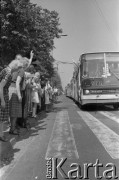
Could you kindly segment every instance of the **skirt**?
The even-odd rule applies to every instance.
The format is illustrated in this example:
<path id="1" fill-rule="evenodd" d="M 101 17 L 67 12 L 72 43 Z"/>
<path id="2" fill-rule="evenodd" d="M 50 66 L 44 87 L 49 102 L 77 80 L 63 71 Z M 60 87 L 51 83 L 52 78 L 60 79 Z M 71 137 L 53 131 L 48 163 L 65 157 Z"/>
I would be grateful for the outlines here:
<path id="1" fill-rule="evenodd" d="M 0 104 L 0 121 L 8 121 L 9 119 L 9 95 L 5 95 L 4 97 L 5 103 L 6 104 L 5 109 L 2 109 L 1 106 L 1 101 Z"/>
<path id="2" fill-rule="evenodd" d="M 10 101 L 10 117 L 17 118 L 21 118 L 22 116 L 22 102 L 19 102 L 19 100 L 17 94 L 15 94 L 13 93 L 11 98 Z"/>
<path id="3" fill-rule="evenodd" d="M 38 103 L 40 103 L 39 98 L 39 96 L 37 91 L 32 91 L 32 95 L 31 93 L 32 97 L 31 101 L 34 103 L 40 104 Z"/>
<path id="4" fill-rule="evenodd" d="M 45 92 L 45 104 L 50 104 L 50 98 L 49 93 Z"/>

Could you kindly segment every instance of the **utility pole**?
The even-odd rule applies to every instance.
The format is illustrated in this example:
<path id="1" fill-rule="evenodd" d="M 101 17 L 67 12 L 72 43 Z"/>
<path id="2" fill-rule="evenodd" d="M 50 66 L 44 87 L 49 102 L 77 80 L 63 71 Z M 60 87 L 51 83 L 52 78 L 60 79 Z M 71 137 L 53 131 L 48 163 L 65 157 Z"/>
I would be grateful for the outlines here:
<path id="1" fill-rule="evenodd" d="M 64 37 L 69 36 L 67 34 L 63 34 L 61 35 L 60 34 L 60 38 L 62 36 Z M 58 73 L 59 63 L 57 61 L 57 67 L 56 68 Z M 52 51 L 52 58 L 53 56 L 53 49 Z"/>

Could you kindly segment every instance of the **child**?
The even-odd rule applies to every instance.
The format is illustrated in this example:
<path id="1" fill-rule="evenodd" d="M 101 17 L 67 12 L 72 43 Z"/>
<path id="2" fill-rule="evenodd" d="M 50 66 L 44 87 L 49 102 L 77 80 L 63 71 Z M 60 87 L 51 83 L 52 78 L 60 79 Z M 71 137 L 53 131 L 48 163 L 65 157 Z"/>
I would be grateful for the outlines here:
<path id="1" fill-rule="evenodd" d="M 33 108 L 32 117 L 36 118 L 37 114 L 36 116 L 37 107 L 40 102 L 39 98 L 39 94 L 38 93 L 41 88 L 40 83 L 40 73 L 36 72 L 35 75 L 35 76 L 32 81 L 32 95 L 31 93 L 32 97 L 31 96 L 32 99 L 31 100 L 33 104 Z"/>
<path id="2" fill-rule="evenodd" d="M 49 81 L 47 81 L 45 88 L 45 102 L 46 108 L 46 112 L 49 112 L 50 106 L 51 101 L 50 103 L 50 97 L 51 93 L 50 95 L 51 91 L 51 87 Z"/>

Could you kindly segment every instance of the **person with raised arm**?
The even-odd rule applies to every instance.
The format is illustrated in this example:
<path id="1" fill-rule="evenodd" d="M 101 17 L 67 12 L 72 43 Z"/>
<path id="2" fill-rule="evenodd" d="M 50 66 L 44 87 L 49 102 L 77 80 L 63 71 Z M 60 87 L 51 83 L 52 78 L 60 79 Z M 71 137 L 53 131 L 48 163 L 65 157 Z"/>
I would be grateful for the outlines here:
<path id="1" fill-rule="evenodd" d="M 23 65 L 20 61 L 16 60 L 13 60 L 9 65 L 0 72 L 0 141 L 6 142 L 7 140 L 7 139 L 4 135 L 3 129 L 4 123 L 5 121 L 9 121 L 9 87 L 12 81 L 12 75 L 13 73 L 18 71 Z"/>

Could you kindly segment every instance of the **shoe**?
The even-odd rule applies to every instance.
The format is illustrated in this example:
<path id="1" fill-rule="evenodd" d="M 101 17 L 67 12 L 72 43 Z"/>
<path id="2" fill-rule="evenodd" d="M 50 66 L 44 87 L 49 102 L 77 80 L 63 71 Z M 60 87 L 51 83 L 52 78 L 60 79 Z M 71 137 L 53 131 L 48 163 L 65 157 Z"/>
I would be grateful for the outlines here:
<path id="1" fill-rule="evenodd" d="M 36 118 L 38 116 L 36 115 L 32 115 L 32 118 Z"/>
<path id="2" fill-rule="evenodd" d="M 47 110 L 46 109 L 46 113 L 49 113 L 51 111 Z"/>
<path id="3" fill-rule="evenodd" d="M 16 130 L 19 131 L 20 131 L 20 127 L 18 126 L 16 126 Z"/>
<path id="4" fill-rule="evenodd" d="M 9 133 L 10 134 L 15 135 L 19 135 L 19 134 L 18 130 L 17 133 L 14 129 L 14 131 L 10 130 Z"/>
<path id="5" fill-rule="evenodd" d="M 3 137 L 0 137 L 0 141 L 7 142 L 8 140 L 5 136 L 1 136 Z"/>

